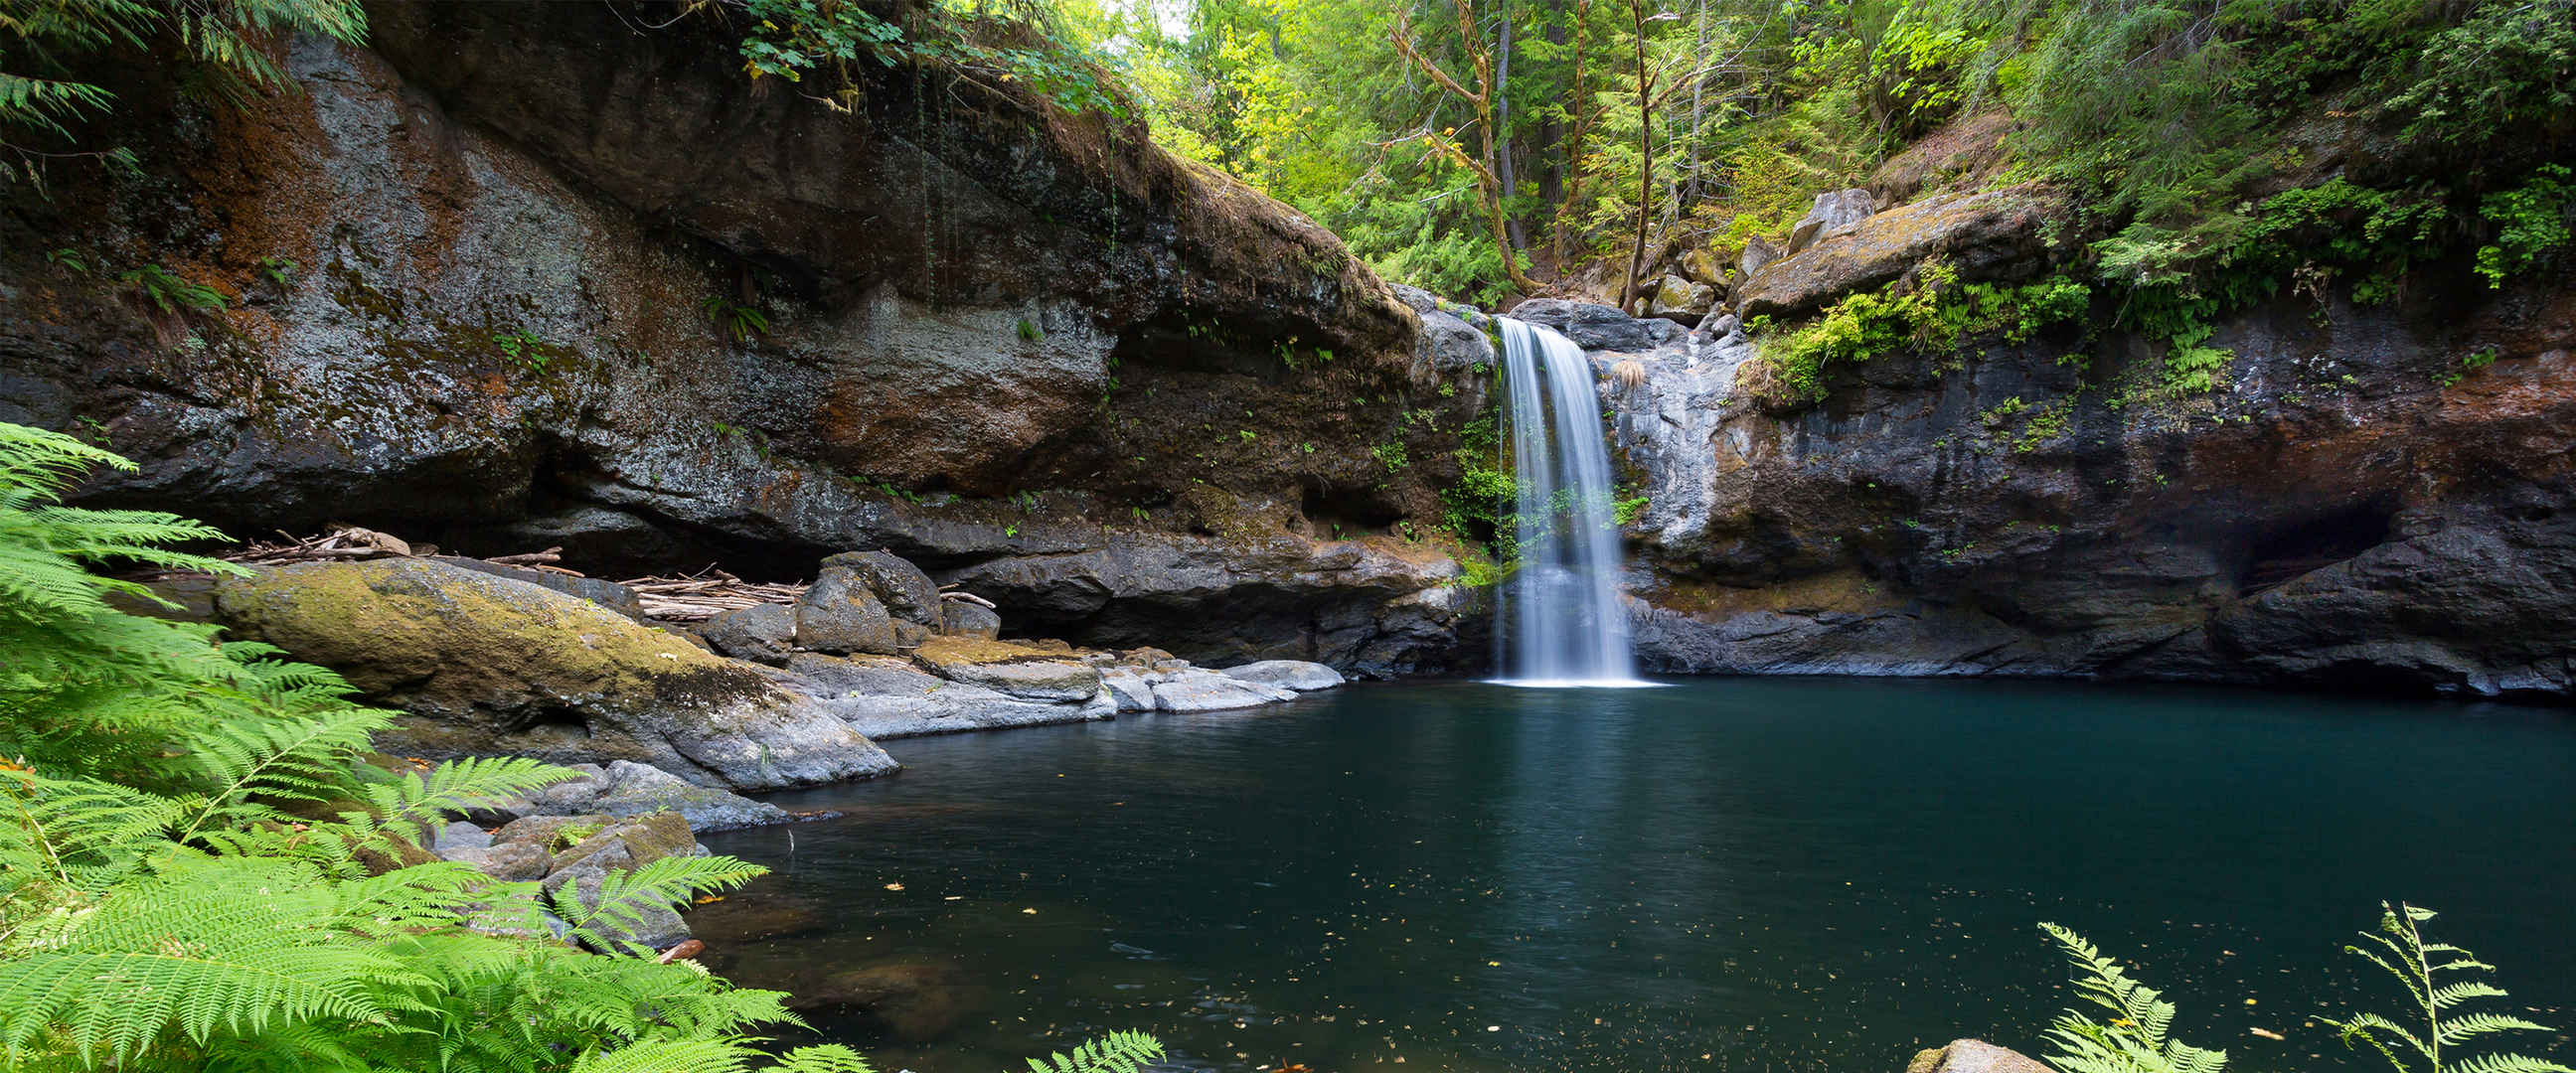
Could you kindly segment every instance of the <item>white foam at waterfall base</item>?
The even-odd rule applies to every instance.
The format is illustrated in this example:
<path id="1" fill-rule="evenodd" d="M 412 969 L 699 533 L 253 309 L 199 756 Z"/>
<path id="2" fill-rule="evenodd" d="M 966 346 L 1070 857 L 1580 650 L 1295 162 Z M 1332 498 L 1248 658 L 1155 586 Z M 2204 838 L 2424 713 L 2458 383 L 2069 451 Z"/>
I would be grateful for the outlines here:
<path id="1" fill-rule="evenodd" d="M 1519 568 L 1498 589 L 1497 642 L 1502 684 L 1525 687 L 1629 687 L 1653 685 L 1636 677 L 1628 624 L 1619 591 L 1621 556 L 1599 397 L 1589 359 L 1572 341 L 1548 328 L 1500 317 L 1508 395 L 1506 418 L 1514 454 Z"/>

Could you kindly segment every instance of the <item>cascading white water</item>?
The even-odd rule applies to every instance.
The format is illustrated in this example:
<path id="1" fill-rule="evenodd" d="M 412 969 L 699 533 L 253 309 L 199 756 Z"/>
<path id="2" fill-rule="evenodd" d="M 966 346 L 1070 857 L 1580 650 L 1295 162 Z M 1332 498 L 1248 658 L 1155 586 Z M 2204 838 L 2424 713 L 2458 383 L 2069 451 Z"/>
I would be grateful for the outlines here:
<path id="1" fill-rule="evenodd" d="M 1646 684 L 1636 679 L 1628 626 L 1619 593 L 1620 551 L 1614 519 L 1613 489 L 1595 381 L 1589 360 L 1578 346 L 1552 329 L 1500 317 L 1509 394 L 1507 415 L 1517 478 L 1518 570 L 1498 589 L 1498 654 L 1506 684 L 1533 686 L 1626 686 Z"/>

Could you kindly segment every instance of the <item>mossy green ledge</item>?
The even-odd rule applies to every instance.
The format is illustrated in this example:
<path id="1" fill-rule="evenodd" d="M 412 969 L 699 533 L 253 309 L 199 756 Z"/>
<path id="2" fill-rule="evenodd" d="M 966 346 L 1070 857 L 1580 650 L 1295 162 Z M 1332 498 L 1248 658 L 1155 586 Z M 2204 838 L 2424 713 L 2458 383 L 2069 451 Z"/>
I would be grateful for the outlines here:
<path id="1" fill-rule="evenodd" d="M 650 765 L 703 785 L 756 790 L 872 777 L 899 766 L 870 740 L 758 666 L 717 656 L 597 605 L 526 583 L 416 558 L 360 562 L 296 564 L 222 582 L 215 595 L 216 614 L 238 637 L 266 641 L 345 675 L 369 700 L 406 713 L 376 743 L 387 751 L 416 756 L 519 755 L 566 763 L 627 760 Z"/>

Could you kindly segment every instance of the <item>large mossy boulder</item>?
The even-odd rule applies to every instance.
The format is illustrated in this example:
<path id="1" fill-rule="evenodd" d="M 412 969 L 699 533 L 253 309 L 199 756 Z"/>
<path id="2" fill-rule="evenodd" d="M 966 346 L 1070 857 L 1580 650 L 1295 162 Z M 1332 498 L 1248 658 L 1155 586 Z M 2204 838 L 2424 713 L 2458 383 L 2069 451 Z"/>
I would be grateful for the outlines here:
<path id="1" fill-rule="evenodd" d="M 2009 189 L 1962 196 L 1939 196 L 1814 232 L 1811 244 L 1759 268 L 1735 290 L 1734 306 L 1744 316 L 1788 316 L 1815 310 L 1844 295 L 1891 283 L 1927 259 L 1939 257 L 1956 267 L 1962 280 L 2019 279 L 2043 271 L 2049 259 L 2041 231 L 2053 207 L 2049 201 L 2025 189 Z"/>
<path id="2" fill-rule="evenodd" d="M 525 583 L 416 558 L 367 562 L 297 564 L 223 582 L 215 596 L 216 613 L 238 636 L 276 644 L 301 659 L 340 671 L 371 700 L 406 713 L 377 743 L 387 751 L 420 756 L 521 755 L 568 763 L 633 760 L 705 785 L 757 790 L 882 775 L 898 766 L 872 742 L 750 664 L 724 659 L 595 604 Z"/>

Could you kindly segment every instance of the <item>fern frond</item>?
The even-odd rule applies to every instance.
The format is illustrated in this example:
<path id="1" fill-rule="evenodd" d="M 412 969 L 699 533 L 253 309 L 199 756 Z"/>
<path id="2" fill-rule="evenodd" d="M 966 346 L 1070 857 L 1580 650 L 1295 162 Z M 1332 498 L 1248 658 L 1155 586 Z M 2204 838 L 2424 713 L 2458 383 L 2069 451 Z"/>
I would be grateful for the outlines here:
<path id="1" fill-rule="evenodd" d="M 2474 1057 L 2451 1067 L 2451 1073 L 2576 1073 L 2576 1069 L 2554 1062 L 2518 1054 L 2488 1054 Z"/>
<path id="2" fill-rule="evenodd" d="M 2548 1027 L 2521 1018 L 2505 1015 L 2480 1012 L 2466 1014 L 2442 1020 L 2437 1037 L 2443 1045 L 2448 1046 L 2485 1036 L 2508 1031 L 2549 1031 Z"/>
<path id="3" fill-rule="evenodd" d="M 787 1052 L 771 1073 L 873 1073 L 872 1067 L 854 1051 L 841 1045 L 814 1045 L 794 1049 Z"/>
<path id="4" fill-rule="evenodd" d="M 1164 1055 L 1165 1049 L 1156 1038 L 1141 1032 L 1124 1031 L 1112 1033 L 1084 1044 L 1069 1052 L 1058 1052 L 1049 1060 L 1029 1059 L 1033 1073 L 1137 1073 Z"/>

